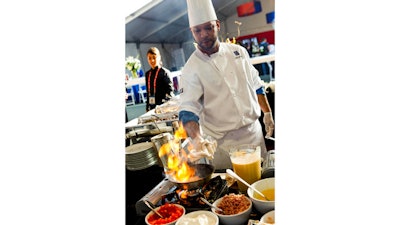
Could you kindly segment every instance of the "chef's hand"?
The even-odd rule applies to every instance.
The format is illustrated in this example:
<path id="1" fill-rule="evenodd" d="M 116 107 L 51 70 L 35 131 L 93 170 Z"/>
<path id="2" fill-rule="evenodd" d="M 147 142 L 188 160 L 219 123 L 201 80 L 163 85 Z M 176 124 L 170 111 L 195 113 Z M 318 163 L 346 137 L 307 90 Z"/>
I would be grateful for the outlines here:
<path id="1" fill-rule="evenodd" d="M 264 113 L 264 116 L 263 121 L 265 125 L 266 137 L 271 137 L 273 133 L 274 129 L 274 120 L 273 120 L 271 112 L 268 112 Z"/>
<path id="2" fill-rule="evenodd" d="M 217 143 L 215 140 L 211 140 L 211 138 L 207 138 L 205 139 L 199 136 L 195 137 L 197 138 L 191 139 L 191 142 L 194 148 L 189 152 L 189 157 L 191 161 L 195 161 L 200 159 L 202 158 L 213 159 L 215 151 L 216 151 Z"/>

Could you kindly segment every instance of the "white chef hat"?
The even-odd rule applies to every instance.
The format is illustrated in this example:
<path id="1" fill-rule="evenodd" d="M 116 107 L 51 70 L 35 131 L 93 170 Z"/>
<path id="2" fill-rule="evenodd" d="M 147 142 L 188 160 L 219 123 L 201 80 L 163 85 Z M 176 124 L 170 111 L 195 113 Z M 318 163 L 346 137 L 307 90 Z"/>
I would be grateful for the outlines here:
<path id="1" fill-rule="evenodd" d="M 189 23 L 190 27 L 196 26 L 207 22 L 217 20 L 217 17 L 211 0 L 187 0 L 188 15 Z"/>

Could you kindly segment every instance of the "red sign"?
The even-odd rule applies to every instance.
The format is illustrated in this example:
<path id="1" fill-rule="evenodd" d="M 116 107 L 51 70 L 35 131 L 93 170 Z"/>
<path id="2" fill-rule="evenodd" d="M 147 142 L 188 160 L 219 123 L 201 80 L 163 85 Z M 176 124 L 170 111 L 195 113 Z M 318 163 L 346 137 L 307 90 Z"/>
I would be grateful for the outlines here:
<path id="1" fill-rule="evenodd" d="M 251 2 L 245 3 L 238 6 L 237 7 L 237 11 L 238 17 L 242 17 L 252 15 L 258 13 L 262 11 L 261 7 L 261 3 L 258 1 L 253 1 Z"/>

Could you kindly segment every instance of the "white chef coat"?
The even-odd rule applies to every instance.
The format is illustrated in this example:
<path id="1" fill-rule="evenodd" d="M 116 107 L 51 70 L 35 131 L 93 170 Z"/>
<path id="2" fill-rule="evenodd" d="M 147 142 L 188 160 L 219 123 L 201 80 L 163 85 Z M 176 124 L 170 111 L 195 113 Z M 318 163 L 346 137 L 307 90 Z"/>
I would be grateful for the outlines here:
<path id="1" fill-rule="evenodd" d="M 193 113 L 199 116 L 199 123 L 204 133 L 211 136 L 217 140 L 222 146 L 217 147 L 217 152 L 214 157 L 217 163 L 220 154 L 227 156 L 225 152 L 218 152 L 218 149 L 226 149 L 227 142 L 224 145 L 224 138 L 228 132 L 240 132 L 233 135 L 239 137 L 242 135 L 261 137 L 262 141 L 259 140 L 264 156 L 266 151 L 260 123 L 258 122 L 261 112 L 257 97 L 256 90 L 264 86 L 263 82 L 260 78 L 258 72 L 250 62 L 246 49 L 236 44 L 220 43 L 219 51 L 209 56 L 196 49 L 183 68 L 180 80 L 181 91 L 180 98 L 180 111 L 185 110 Z M 244 137 L 234 141 L 229 141 L 229 145 L 237 145 L 243 142 L 248 142 L 243 144 L 258 144 L 256 143 L 248 143 L 249 139 Z M 260 132 L 261 134 L 255 135 L 255 132 Z M 250 128 L 241 129 L 245 127 L 252 127 Z"/>

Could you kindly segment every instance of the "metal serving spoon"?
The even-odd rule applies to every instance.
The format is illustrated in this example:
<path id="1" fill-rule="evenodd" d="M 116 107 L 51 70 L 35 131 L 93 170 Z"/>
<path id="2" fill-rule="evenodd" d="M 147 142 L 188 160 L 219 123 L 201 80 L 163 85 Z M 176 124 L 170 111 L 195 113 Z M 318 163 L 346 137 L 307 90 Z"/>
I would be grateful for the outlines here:
<path id="1" fill-rule="evenodd" d="M 146 200 L 144 200 L 144 202 L 147 206 L 148 207 L 156 214 L 161 218 L 164 218 L 161 214 L 157 212 L 150 202 L 149 202 Z"/>
<path id="2" fill-rule="evenodd" d="M 223 210 L 222 209 L 217 207 L 213 205 L 204 198 L 202 197 L 200 197 L 201 200 L 209 206 L 223 213 Z"/>

